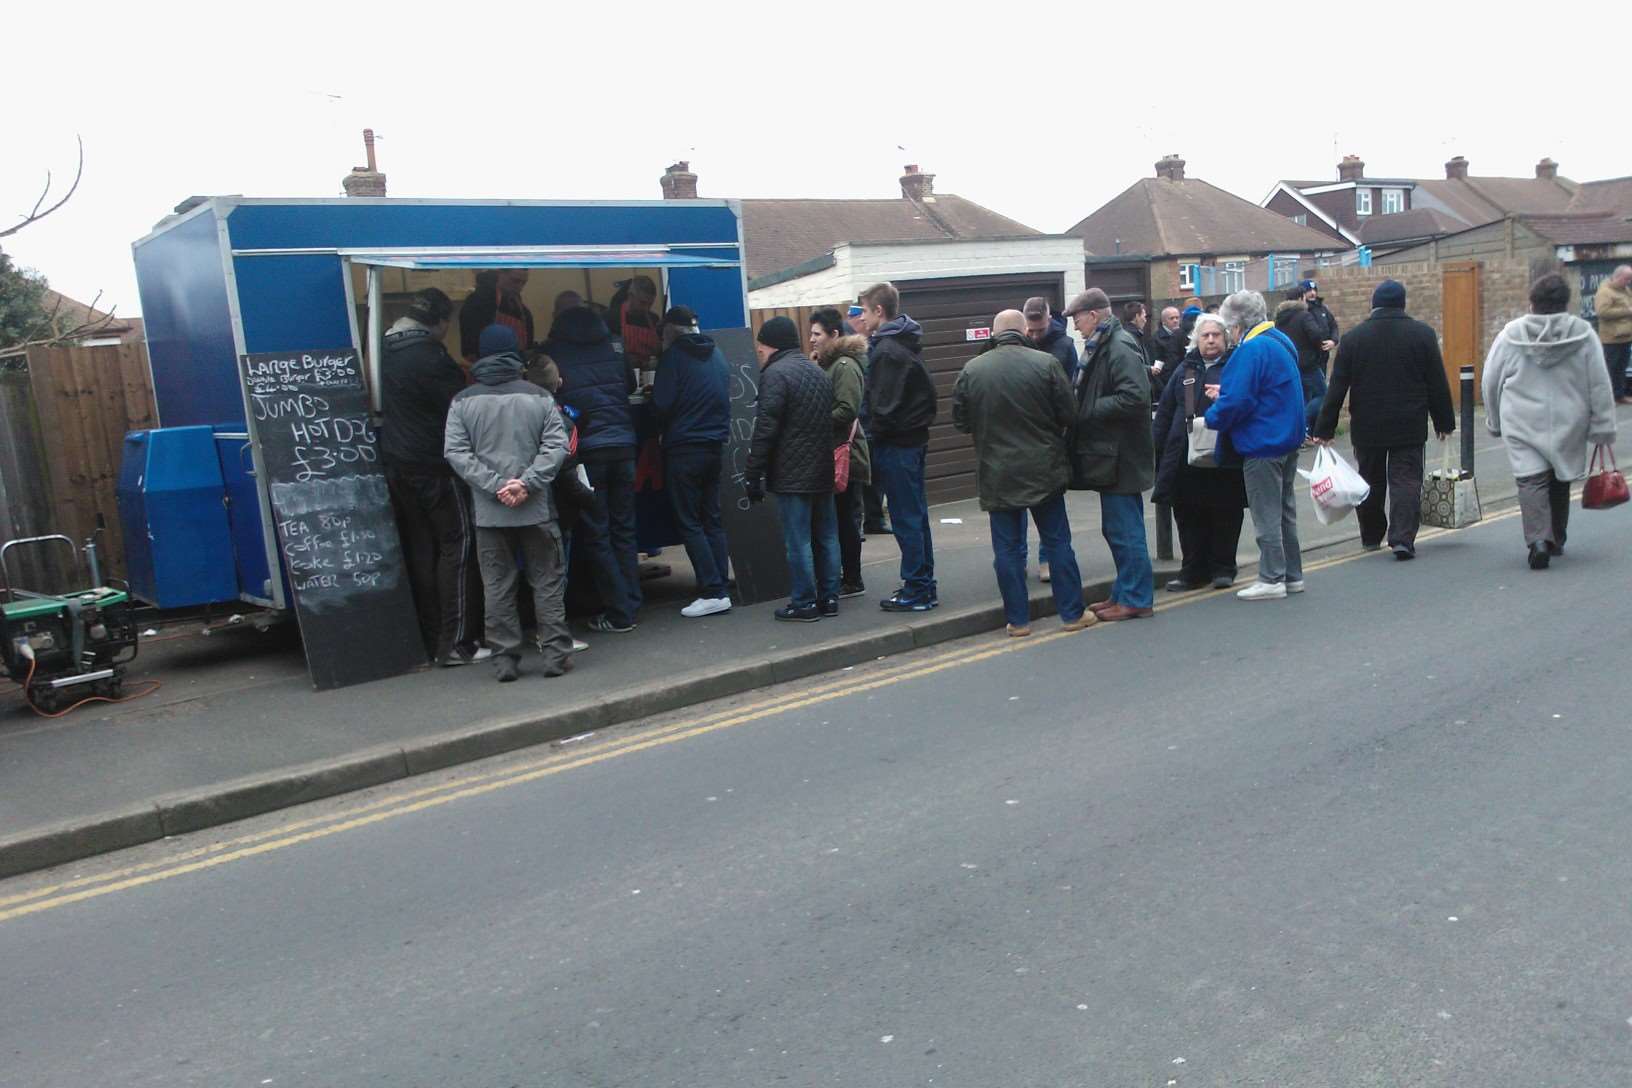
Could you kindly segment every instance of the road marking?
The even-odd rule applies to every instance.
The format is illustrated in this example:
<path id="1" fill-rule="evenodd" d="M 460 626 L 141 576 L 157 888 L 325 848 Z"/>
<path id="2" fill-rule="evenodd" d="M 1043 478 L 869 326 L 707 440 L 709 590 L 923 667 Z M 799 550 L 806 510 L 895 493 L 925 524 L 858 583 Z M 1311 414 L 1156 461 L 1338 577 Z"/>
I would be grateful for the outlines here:
<path id="1" fill-rule="evenodd" d="M 853 677 L 838 677 L 800 691 L 697 717 L 569 753 L 558 753 L 504 771 L 464 776 L 440 784 L 397 794 L 335 815 L 304 819 L 169 858 L 73 880 L 0 899 L 0 923 L 246 859 L 572 770 L 840 699 L 1101 630 L 1109 625 L 1101 623 L 1077 632 L 1059 630 L 1038 637 L 946 651 L 928 659 L 885 668 L 857 683 Z M 1158 604 L 1155 609 L 1162 613 L 1233 593 L 1233 588 L 1200 592 Z M 1304 572 L 1318 571 L 1390 553 L 1361 551 L 1308 564 Z M 1478 525 L 1507 520 L 1520 514 L 1516 508 L 1485 517 Z M 1418 536 L 1420 542 L 1466 530 L 1432 529 Z"/>

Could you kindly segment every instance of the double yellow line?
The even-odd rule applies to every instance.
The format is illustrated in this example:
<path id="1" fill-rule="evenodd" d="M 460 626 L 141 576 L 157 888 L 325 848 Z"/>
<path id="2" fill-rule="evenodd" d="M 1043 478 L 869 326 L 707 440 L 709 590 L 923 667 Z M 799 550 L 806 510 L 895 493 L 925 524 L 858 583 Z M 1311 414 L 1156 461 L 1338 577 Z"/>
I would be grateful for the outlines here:
<path id="1" fill-rule="evenodd" d="M 265 831 L 189 850 L 162 859 L 48 885 L 0 897 L 0 923 L 254 857 L 598 763 L 942 672 L 1104 629 L 1100 623 L 1080 632 L 1057 631 L 1027 639 L 1001 639 L 949 650 L 926 659 L 870 670 L 860 676 L 838 675 L 796 691 L 567 751 L 558 746 L 552 754 L 491 772 L 470 774 L 347 808 L 344 812 L 296 820 Z M 1196 593 L 1161 603 L 1156 611 L 1165 612 L 1222 596 L 1231 589 Z M 1375 556 L 1361 551 L 1306 565 L 1305 571 L 1316 571 Z M 1450 530 L 1429 530 L 1418 539 L 1427 540 L 1446 535 Z M 1481 524 L 1517 516 L 1514 510 L 1486 518 Z"/>

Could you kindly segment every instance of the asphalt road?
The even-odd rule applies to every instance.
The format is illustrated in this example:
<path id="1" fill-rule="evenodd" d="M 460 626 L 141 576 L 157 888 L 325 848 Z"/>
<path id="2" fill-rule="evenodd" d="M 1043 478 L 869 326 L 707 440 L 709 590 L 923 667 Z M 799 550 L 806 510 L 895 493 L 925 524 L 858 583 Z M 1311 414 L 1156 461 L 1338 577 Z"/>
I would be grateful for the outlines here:
<path id="1" fill-rule="evenodd" d="M 0 1085 L 423 1086 L 1196 1086 L 1606 1086 L 1632 1083 L 1630 719 L 1619 693 L 1628 639 L 1626 509 L 1578 516 L 1567 555 L 1545 574 L 1526 571 L 1515 519 L 1427 541 L 1412 564 L 1373 554 L 1311 569 L 1304 597 L 1250 606 L 1220 595 L 1191 599 L 1148 620 L 1020 643 L 990 636 L 527 755 L 0 884 Z"/>

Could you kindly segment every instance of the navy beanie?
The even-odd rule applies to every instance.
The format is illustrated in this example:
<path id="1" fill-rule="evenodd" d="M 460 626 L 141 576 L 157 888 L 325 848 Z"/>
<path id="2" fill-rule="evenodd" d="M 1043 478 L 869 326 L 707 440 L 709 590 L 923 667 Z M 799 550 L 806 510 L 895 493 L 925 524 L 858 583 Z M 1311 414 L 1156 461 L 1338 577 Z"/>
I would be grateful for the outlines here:
<path id="1" fill-rule="evenodd" d="M 506 352 L 519 352 L 519 344 L 514 330 L 507 326 L 499 324 L 494 324 L 484 328 L 479 337 L 478 354 L 481 358 Z"/>
<path id="2" fill-rule="evenodd" d="M 1404 285 L 1393 279 L 1386 279 L 1376 287 L 1372 296 L 1371 302 L 1372 308 L 1394 308 L 1403 309 L 1406 304 L 1406 289 Z"/>
<path id="3" fill-rule="evenodd" d="M 768 347 L 779 350 L 799 349 L 800 343 L 799 332 L 792 320 L 783 316 L 776 316 L 765 322 L 757 337 L 758 342 Z"/>

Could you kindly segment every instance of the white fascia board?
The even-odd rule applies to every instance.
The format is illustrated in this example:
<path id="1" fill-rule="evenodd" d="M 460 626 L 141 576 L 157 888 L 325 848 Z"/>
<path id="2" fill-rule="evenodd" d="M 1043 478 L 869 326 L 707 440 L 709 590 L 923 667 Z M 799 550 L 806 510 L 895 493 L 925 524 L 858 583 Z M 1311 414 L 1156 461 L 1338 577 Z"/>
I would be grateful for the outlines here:
<path id="1" fill-rule="evenodd" d="M 1336 222 L 1333 218 L 1307 199 L 1304 193 L 1283 182 L 1279 182 L 1260 205 L 1264 207 L 1279 193 L 1284 192 L 1333 229 L 1338 231 L 1343 237 L 1357 247 L 1361 244 L 1359 238 Z M 1341 186 L 1323 187 L 1318 190 L 1311 189 L 1307 192 L 1320 192 L 1329 191 L 1344 187 L 1353 187 L 1353 183 L 1345 183 Z"/>

